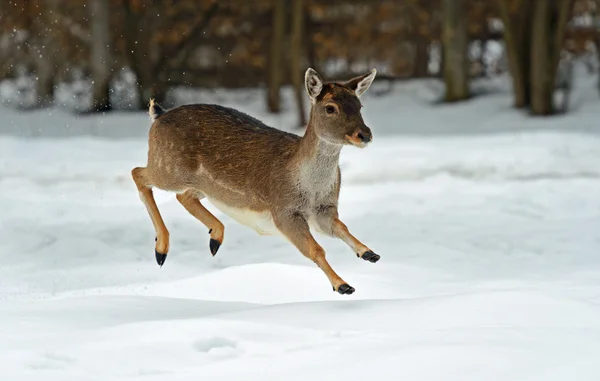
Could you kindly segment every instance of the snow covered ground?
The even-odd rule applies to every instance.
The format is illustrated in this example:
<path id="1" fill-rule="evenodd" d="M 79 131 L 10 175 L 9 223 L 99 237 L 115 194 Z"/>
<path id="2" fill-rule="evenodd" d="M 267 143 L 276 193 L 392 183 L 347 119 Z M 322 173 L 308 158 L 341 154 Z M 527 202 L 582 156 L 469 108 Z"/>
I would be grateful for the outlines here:
<path id="1" fill-rule="evenodd" d="M 158 203 L 171 234 L 170 256 L 162 269 L 154 263 L 154 231 L 129 175 L 131 168 L 145 163 L 148 116 L 132 112 L 80 118 L 56 109 L 25 113 L 2 107 L 0 153 L 0 381 L 127 380 L 361 380 L 585 381 L 600 380 L 600 99 L 591 80 L 573 94 L 574 112 L 563 117 L 530 119 L 511 109 L 507 89 L 455 106 L 430 106 L 431 88 L 418 83 L 398 84 L 387 97 L 365 96 L 364 117 L 375 133 L 373 145 L 364 150 L 345 148 L 342 157 L 343 183 L 340 206 L 341 217 L 355 234 L 383 257 L 376 265 L 359 260 L 343 243 L 319 236 L 333 267 L 357 290 L 351 297 L 333 293 L 323 273 L 281 238 L 260 236 L 209 207 L 226 225 L 225 241 L 215 259 L 209 255 L 207 230 L 179 205 L 172 194 L 157 192 Z M 222 102 L 235 105 L 273 125 L 290 129 L 295 118 L 292 104 L 283 116 L 268 116 L 262 110 L 262 96 L 223 94 Z"/>

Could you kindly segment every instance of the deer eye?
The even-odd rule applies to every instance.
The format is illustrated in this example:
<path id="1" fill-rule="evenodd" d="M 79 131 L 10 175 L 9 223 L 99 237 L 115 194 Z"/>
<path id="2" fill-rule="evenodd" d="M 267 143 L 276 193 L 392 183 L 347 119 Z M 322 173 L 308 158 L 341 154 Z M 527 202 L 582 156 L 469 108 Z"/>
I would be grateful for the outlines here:
<path id="1" fill-rule="evenodd" d="M 327 113 L 327 114 L 331 114 L 335 113 L 336 110 L 334 106 L 329 105 L 325 107 L 325 109 Z"/>

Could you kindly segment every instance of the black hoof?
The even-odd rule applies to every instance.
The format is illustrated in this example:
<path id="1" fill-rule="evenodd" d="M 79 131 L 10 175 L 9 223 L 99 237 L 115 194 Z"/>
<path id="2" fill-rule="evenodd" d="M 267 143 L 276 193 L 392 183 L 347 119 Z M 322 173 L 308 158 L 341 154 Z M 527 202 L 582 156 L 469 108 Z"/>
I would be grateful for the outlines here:
<path id="1" fill-rule="evenodd" d="M 349 295 L 355 292 L 355 289 L 349 285 L 347 284 L 341 284 L 343 285 L 339 286 L 337 292 L 341 294 L 344 294 Z"/>
<path id="2" fill-rule="evenodd" d="M 162 267 L 166 259 L 167 255 L 168 254 L 162 254 L 155 250 L 155 254 L 156 260 L 158 264 L 158 265 Z"/>
<path id="3" fill-rule="evenodd" d="M 372 263 L 376 263 L 380 258 L 380 256 L 371 251 L 367 251 L 362 255 L 362 259 L 363 259 Z"/>
<path id="4" fill-rule="evenodd" d="M 220 242 L 216 240 L 211 238 L 209 243 L 209 247 L 212 255 L 215 256 L 221 244 Z"/>

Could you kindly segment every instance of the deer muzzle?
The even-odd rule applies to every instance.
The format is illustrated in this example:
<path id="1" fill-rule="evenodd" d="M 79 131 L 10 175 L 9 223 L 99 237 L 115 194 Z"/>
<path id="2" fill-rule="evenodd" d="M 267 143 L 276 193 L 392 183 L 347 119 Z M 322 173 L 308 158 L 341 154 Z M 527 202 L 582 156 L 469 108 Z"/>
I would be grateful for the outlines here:
<path id="1" fill-rule="evenodd" d="M 346 140 L 351 144 L 358 147 L 362 148 L 372 141 L 372 134 L 370 128 L 365 126 L 358 129 L 351 135 L 346 135 Z"/>

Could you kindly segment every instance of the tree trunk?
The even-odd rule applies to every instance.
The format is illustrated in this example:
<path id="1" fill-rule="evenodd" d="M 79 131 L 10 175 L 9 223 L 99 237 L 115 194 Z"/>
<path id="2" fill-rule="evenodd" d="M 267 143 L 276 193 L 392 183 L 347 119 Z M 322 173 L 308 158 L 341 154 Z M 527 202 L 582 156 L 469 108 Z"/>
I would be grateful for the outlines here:
<path id="1" fill-rule="evenodd" d="M 481 45 L 481 49 L 480 54 L 477 60 L 479 64 L 481 69 L 481 74 L 479 74 L 483 77 L 487 77 L 489 74 L 489 68 L 487 64 L 486 63 L 485 58 L 487 55 L 489 37 L 487 36 L 487 32 L 480 41 Z"/>
<path id="2" fill-rule="evenodd" d="M 272 37 L 269 55 L 268 82 L 267 103 L 269 111 L 276 113 L 281 110 L 280 101 L 280 91 L 283 74 L 283 49 L 285 30 L 286 0 L 276 0 L 273 11 L 272 32 Z"/>
<path id="3" fill-rule="evenodd" d="M 139 97 L 138 102 L 138 107 L 143 110 L 147 109 L 150 99 L 154 99 L 158 103 L 164 104 L 168 90 L 166 85 L 156 76 L 153 76 L 152 73 L 148 71 L 147 67 L 139 66 L 134 70 L 138 76 L 137 85 Z"/>
<path id="4" fill-rule="evenodd" d="M 110 45 L 111 41 L 109 12 L 110 14 L 110 4 L 108 0 L 92 0 L 90 6 L 90 10 L 92 42 L 90 62 L 92 79 L 92 107 L 94 111 L 103 111 L 111 109 L 110 99 L 109 95 L 110 89 Z"/>
<path id="5" fill-rule="evenodd" d="M 54 96 L 54 88 L 55 68 L 51 59 L 46 56 L 50 54 L 46 49 L 39 48 L 41 54 L 44 58 L 35 60 L 36 80 L 36 87 L 37 107 L 44 107 L 49 105 L 53 102 Z"/>
<path id="6" fill-rule="evenodd" d="M 501 14 L 505 28 L 504 35 L 515 97 L 515 106 L 520 108 L 529 107 L 534 115 L 548 115 L 556 112 L 553 100 L 558 65 L 565 36 L 567 22 L 570 15 L 573 0 L 549 0 L 541 1 L 519 0 L 499 0 Z"/>
<path id="7" fill-rule="evenodd" d="M 304 0 L 293 0 L 292 7 L 292 19 L 291 44 L 290 70 L 291 72 L 291 81 L 293 85 L 298 111 L 298 122 L 301 127 L 306 125 L 306 119 L 304 107 L 304 97 L 303 74 L 302 68 L 303 50 L 302 36 L 304 32 Z"/>
<path id="8" fill-rule="evenodd" d="M 465 9 L 463 0 L 443 0 L 443 17 L 442 42 L 444 53 L 444 80 L 446 88 L 445 100 L 448 102 L 460 101 L 469 98 L 469 75 L 467 49 L 468 39 L 466 27 Z"/>
<path id="9" fill-rule="evenodd" d="M 596 36 L 595 39 L 596 51 L 598 63 L 600 63 L 600 36 Z M 600 94 L 600 65 L 598 65 L 597 71 L 598 70 L 597 74 L 598 78 L 597 87 Z"/>
<path id="10" fill-rule="evenodd" d="M 127 56 L 129 65 L 136 77 L 136 81 L 138 98 L 138 108 L 142 110 L 147 109 L 150 98 L 154 98 L 159 103 L 163 102 L 166 96 L 167 86 L 161 79 L 157 73 L 157 56 L 156 47 L 152 45 L 153 26 L 155 19 L 147 15 L 139 14 L 133 11 L 128 1 L 122 1 L 125 16 L 124 35 Z M 148 11 L 154 13 L 155 9 Z"/>
<path id="11" fill-rule="evenodd" d="M 509 67 L 513 83 L 514 101 L 515 108 L 524 108 L 530 106 L 530 83 L 529 79 L 530 67 L 530 32 L 529 23 L 531 20 L 531 10 L 532 8 L 530 0 L 515 0 L 513 9 L 515 11 L 511 13 L 510 0 L 499 0 L 501 15 L 504 26 L 504 38 Z"/>
<path id="12" fill-rule="evenodd" d="M 311 16 L 310 12 L 304 12 L 305 38 L 305 42 L 308 64 L 308 66 L 314 69 L 318 72 L 321 72 L 317 61 L 315 44 L 313 40 L 314 25 Z"/>
<path id="13" fill-rule="evenodd" d="M 550 42 L 551 38 L 551 6 L 548 1 L 536 1 L 534 5 L 533 14 L 531 40 L 532 38 L 531 61 L 531 110 L 534 115 L 549 115 L 553 113 L 553 103 L 554 81 L 551 68 L 553 62 L 550 62 L 551 50 Z"/>
<path id="14" fill-rule="evenodd" d="M 565 40 L 568 21 L 571 16 L 574 0 L 557 0 L 555 11 L 554 9 L 555 14 L 552 18 L 552 35 L 550 56 L 549 61 L 551 62 L 550 75 L 552 79 L 553 87 L 553 92 L 556 87 L 559 66 Z M 565 89 L 565 93 L 562 107 L 555 108 L 554 112 L 566 112 L 568 108 L 569 95 L 572 79 L 572 73 L 569 73 L 572 68 L 572 65 L 565 74 L 568 85 Z M 565 66 L 569 67 L 573 63 L 567 62 Z"/>
<path id="15" fill-rule="evenodd" d="M 429 62 L 428 45 L 428 41 L 423 37 L 418 34 L 415 38 L 415 54 L 414 71 L 413 75 L 417 78 L 424 78 L 429 76 Z"/>
<path id="16" fill-rule="evenodd" d="M 440 57 L 439 55 L 440 60 L 436 77 L 441 78 L 443 78 L 445 61 L 445 56 L 444 58 L 445 53 L 443 47 L 443 45 L 440 40 L 439 44 L 440 42 L 439 48 L 440 46 Z"/>
<path id="17" fill-rule="evenodd" d="M 531 75 L 532 95 L 531 110 L 534 115 L 550 115 L 555 113 L 556 109 L 553 99 L 560 56 L 564 41 L 567 24 L 573 0 L 555 0 L 553 1 L 536 1 L 534 7 L 532 24 Z"/>
<path id="18" fill-rule="evenodd" d="M 51 14 L 56 8 L 56 0 L 46 0 L 41 3 L 42 9 L 37 11 L 41 16 L 31 20 L 32 37 L 25 46 L 32 59 L 36 78 L 35 84 L 36 96 L 36 103 L 33 107 L 44 107 L 50 105 L 54 99 L 54 82 L 57 70 L 57 60 L 56 55 L 58 50 L 56 48 L 53 34 L 48 32 L 48 26 L 50 22 L 47 15 Z M 29 2 L 25 5 L 32 7 L 37 6 L 33 2 Z"/>

